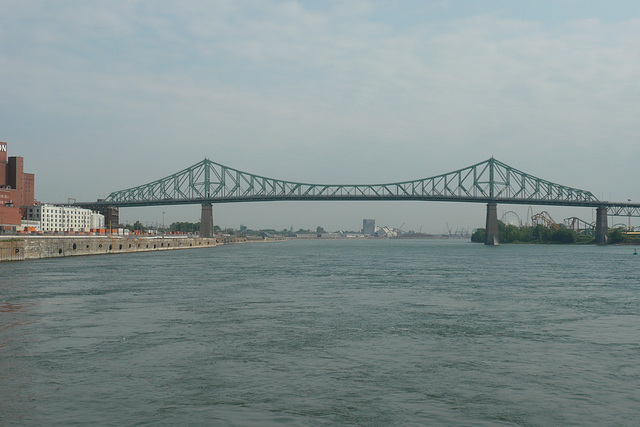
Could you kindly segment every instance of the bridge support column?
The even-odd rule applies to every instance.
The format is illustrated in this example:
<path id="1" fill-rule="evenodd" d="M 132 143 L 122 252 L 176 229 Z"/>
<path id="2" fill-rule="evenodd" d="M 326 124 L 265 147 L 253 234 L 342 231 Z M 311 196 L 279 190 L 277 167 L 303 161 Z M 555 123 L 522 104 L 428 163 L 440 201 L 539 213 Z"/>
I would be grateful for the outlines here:
<path id="1" fill-rule="evenodd" d="M 485 245 L 499 245 L 498 229 L 497 208 L 497 204 L 493 202 L 487 204 L 486 227 Z"/>
<path id="2" fill-rule="evenodd" d="M 213 212 L 213 208 L 211 203 L 203 203 L 201 212 L 200 233 L 200 237 L 206 238 L 210 238 L 214 236 Z"/>
<path id="3" fill-rule="evenodd" d="M 605 206 L 599 206 L 596 211 L 596 231 L 595 240 L 597 244 L 602 245 L 606 245 L 607 241 L 608 230 L 607 207 Z"/>

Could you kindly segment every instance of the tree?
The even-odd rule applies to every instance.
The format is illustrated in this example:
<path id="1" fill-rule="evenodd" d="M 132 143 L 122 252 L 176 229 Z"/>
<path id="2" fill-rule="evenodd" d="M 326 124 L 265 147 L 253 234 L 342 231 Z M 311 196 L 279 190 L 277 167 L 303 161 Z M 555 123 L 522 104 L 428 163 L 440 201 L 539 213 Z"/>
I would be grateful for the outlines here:
<path id="1" fill-rule="evenodd" d="M 175 222 L 170 225 L 170 231 L 174 231 L 188 233 L 194 233 L 200 230 L 200 223 L 182 222 Z"/>
<path id="2" fill-rule="evenodd" d="M 610 244 L 614 244 L 622 242 L 624 240 L 624 236 L 621 229 L 619 228 L 615 228 L 608 233 L 608 243 Z"/>
<path id="3" fill-rule="evenodd" d="M 550 241 L 552 232 L 549 228 L 544 226 L 540 224 L 533 228 L 532 233 L 532 241 L 546 242 Z"/>
<path id="4" fill-rule="evenodd" d="M 534 227 L 520 227 L 513 225 L 507 225 L 499 221 L 498 224 L 498 238 L 500 243 L 527 242 L 543 242 L 566 243 L 588 243 L 593 239 L 580 237 L 575 231 L 565 227 L 553 230 L 540 224 Z M 471 242 L 484 243 L 486 236 L 486 231 L 483 227 L 474 231 L 471 237 Z"/>
<path id="5" fill-rule="evenodd" d="M 576 239 L 576 234 L 573 230 L 563 227 L 561 227 L 553 232 L 551 236 L 551 240 L 558 243 L 574 243 Z"/>
<path id="6" fill-rule="evenodd" d="M 137 222 L 136 220 L 132 227 L 131 225 L 132 230 L 140 231 L 144 232 L 147 230 L 139 220 Z"/>
<path id="7" fill-rule="evenodd" d="M 471 241 L 473 242 L 480 243 L 484 243 L 486 238 L 486 230 L 483 228 L 479 228 L 474 231 L 473 232 L 471 236 Z"/>

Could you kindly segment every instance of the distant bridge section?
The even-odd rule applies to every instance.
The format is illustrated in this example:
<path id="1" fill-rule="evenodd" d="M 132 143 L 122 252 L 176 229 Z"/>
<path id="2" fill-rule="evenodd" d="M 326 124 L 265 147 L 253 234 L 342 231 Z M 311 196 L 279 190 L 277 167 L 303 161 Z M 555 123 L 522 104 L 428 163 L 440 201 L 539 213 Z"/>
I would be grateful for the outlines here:
<path id="1" fill-rule="evenodd" d="M 608 203 L 608 216 L 613 216 L 640 217 L 640 207 L 638 204 L 622 203 Z"/>

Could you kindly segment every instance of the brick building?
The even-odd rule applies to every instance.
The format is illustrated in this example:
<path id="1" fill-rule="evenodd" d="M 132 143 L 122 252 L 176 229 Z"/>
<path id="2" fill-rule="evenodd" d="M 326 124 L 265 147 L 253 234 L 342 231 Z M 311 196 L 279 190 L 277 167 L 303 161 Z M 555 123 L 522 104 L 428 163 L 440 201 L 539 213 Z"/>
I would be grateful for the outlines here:
<path id="1" fill-rule="evenodd" d="M 23 172 L 23 163 L 24 159 L 21 157 L 7 157 L 7 143 L 0 141 L 0 227 L 4 228 L 20 226 L 22 218 L 26 216 L 26 206 L 34 205 L 34 189 L 35 179 L 34 174 Z"/>

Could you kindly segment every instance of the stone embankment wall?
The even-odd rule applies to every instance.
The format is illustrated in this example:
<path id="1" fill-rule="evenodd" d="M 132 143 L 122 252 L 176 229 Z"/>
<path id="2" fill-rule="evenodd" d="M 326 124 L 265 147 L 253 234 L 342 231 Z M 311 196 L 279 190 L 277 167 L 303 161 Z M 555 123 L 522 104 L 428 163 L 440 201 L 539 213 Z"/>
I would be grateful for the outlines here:
<path id="1" fill-rule="evenodd" d="M 38 236 L 36 237 L 24 237 L 6 240 L 0 240 L 0 261 L 10 261 L 88 255 L 128 253 L 164 250 L 189 249 L 212 247 L 223 244 L 240 243 L 244 240 L 240 238 L 159 237 L 87 236 Z"/>
<path id="2" fill-rule="evenodd" d="M 16 239 L 12 239 L 8 240 L 0 240 L 0 262 L 5 261 L 13 261 L 24 260 L 24 241 Z"/>

